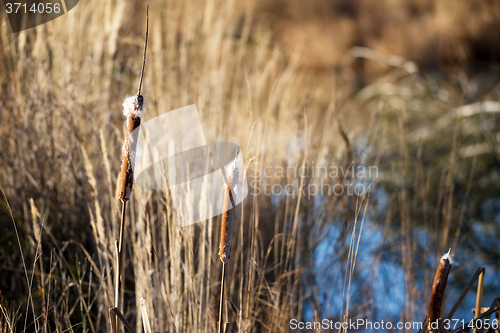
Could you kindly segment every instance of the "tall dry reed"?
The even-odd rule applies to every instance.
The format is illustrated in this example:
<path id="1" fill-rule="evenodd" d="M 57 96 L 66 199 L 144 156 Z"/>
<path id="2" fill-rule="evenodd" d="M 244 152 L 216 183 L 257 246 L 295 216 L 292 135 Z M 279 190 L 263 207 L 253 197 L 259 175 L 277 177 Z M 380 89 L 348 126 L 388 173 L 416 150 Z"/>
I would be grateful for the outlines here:
<path id="1" fill-rule="evenodd" d="M 132 193 L 133 183 L 134 179 L 133 170 L 138 134 L 136 130 L 140 126 L 144 103 L 144 98 L 141 94 L 141 88 L 143 79 L 146 57 L 148 32 L 149 28 L 149 5 L 147 11 L 147 22 L 143 61 L 140 80 L 137 94 L 126 98 L 123 103 L 123 113 L 127 118 L 126 132 L 124 142 L 122 149 L 122 160 L 121 171 L 119 177 L 119 198 L 122 203 L 122 209 L 119 236 L 116 246 L 115 292 L 114 307 L 121 312 L 121 306 L 120 301 L 122 289 L 122 281 L 121 276 L 124 258 L 123 249 L 125 226 L 126 204 Z M 119 331 L 118 326 L 118 318 L 111 318 L 113 329 L 115 333 Z"/>

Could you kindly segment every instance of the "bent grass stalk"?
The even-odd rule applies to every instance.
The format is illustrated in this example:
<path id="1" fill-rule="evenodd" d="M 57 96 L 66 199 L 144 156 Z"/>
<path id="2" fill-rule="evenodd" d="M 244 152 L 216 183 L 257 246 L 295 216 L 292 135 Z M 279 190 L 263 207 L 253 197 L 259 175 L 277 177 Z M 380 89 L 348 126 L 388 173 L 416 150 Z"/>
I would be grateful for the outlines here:
<path id="1" fill-rule="evenodd" d="M 235 201 L 231 188 L 235 193 L 237 196 L 236 189 L 239 182 L 238 156 L 239 152 L 239 146 L 234 161 L 230 164 L 229 172 L 226 178 L 224 192 L 223 211 L 221 225 L 221 237 L 219 253 L 220 259 L 222 263 L 221 289 L 220 294 L 220 302 L 218 326 L 218 333 L 223 333 L 223 319 L 224 297 L 225 267 L 229 260 L 234 227 Z"/>
<path id="2" fill-rule="evenodd" d="M 437 322 L 440 318 L 440 314 L 444 292 L 446 287 L 448 276 L 452 265 L 451 252 L 451 248 L 446 254 L 442 256 L 434 279 L 431 298 L 429 307 L 428 316 L 428 331 L 433 332 L 435 328 L 431 327 L 431 324 Z"/>
<path id="3" fill-rule="evenodd" d="M 126 204 L 130 197 L 132 192 L 133 182 L 133 166 L 135 155 L 135 150 L 137 141 L 138 131 L 133 132 L 140 126 L 144 102 L 144 96 L 140 95 L 144 71 L 146 56 L 148 34 L 149 22 L 149 5 L 147 8 L 147 23 L 143 61 L 138 91 L 136 95 L 125 98 L 123 105 L 123 112 L 127 119 L 127 124 L 124 142 L 122 149 L 122 159 L 121 170 L 119 180 L 119 198 L 122 203 L 122 207 L 119 237 L 116 243 L 116 261 L 115 284 L 115 292 L 114 307 L 120 311 L 120 297 L 122 289 L 121 273 L 123 264 L 123 249 L 124 237 Z M 112 328 L 115 333 L 119 332 L 118 325 L 118 318 L 115 316 L 112 320 Z"/>

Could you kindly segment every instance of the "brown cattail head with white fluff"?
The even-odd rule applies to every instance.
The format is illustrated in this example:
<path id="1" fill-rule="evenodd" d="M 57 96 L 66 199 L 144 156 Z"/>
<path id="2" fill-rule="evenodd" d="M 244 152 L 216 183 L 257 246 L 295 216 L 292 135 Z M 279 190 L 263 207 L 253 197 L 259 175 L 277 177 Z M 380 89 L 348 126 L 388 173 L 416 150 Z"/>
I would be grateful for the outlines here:
<path id="1" fill-rule="evenodd" d="M 440 318 L 440 314 L 444 292 L 446 287 L 448 276 L 452 265 L 451 248 L 446 254 L 442 256 L 434 279 L 431 298 L 429 307 L 428 316 L 428 331 L 431 332 L 436 328 L 435 324 Z"/>
<path id="2" fill-rule="evenodd" d="M 235 201 L 237 197 L 237 191 L 239 180 L 238 155 L 239 149 L 234 160 L 231 164 L 228 171 L 227 180 L 224 187 L 224 194 L 223 209 L 221 229 L 221 240 L 219 252 L 220 259 L 223 263 L 227 263 L 230 257 L 230 253 L 233 234 L 235 207 Z"/>
<path id="3" fill-rule="evenodd" d="M 133 131 L 140 126 L 141 120 L 140 118 L 143 111 L 144 99 L 142 95 L 136 93 L 136 95 L 125 98 L 123 105 L 123 112 L 127 119 L 126 135 L 122 149 L 122 160 L 121 171 L 119 181 L 119 197 L 122 202 L 128 201 L 132 192 L 133 180 L 133 166 L 138 135 L 138 131 Z"/>

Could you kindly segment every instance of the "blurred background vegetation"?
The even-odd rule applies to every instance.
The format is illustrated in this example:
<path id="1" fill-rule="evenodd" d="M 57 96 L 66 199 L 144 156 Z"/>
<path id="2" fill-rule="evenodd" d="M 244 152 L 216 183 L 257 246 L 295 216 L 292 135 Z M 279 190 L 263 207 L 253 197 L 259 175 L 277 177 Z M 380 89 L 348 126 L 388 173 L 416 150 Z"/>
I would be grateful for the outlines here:
<path id="1" fill-rule="evenodd" d="M 500 295 L 500 66 L 500 2 L 492 0 L 450 2 L 443 0 L 333 0 L 295 1 L 265 0 L 233 1 L 150 1 L 150 35 L 143 93 L 147 102 L 144 120 L 189 104 L 197 104 L 207 141 L 228 141 L 240 144 L 248 166 L 246 177 L 258 189 L 263 180 L 258 173 L 268 166 L 378 167 L 373 178 L 275 176 L 266 182 L 307 188 L 311 184 L 356 182 L 370 188 L 366 196 L 347 195 L 251 194 L 238 209 L 233 256 L 228 269 L 227 312 L 229 332 L 288 332 L 290 319 L 328 318 L 340 322 L 344 316 L 374 320 L 424 320 L 439 257 L 451 247 L 455 259 L 445 296 L 444 314 L 449 311 L 478 266 L 486 267 L 484 306 Z M 113 255 L 119 214 L 116 186 L 125 123 L 120 104 L 125 96 L 135 93 L 141 66 L 146 11 L 144 2 L 89 0 L 52 22 L 12 35 L 3 6 L 0 16 L 0 185 L 3 191 L 0 201 L 0 329 L 16 331 L 109 331 L 107 309 L 111 307 Z M 217 256 L 220 222 L 217 218 L 181 229 L 167 192 L 133 189 L 127 249 L 125 317 L 141 331 L 139 298 L 145 295 L 153 329 L 162 332 L 215 332 L 218 310 L 220 262 Z M 470 293 L 456 317 L 470 319 L 475 296 Z"/>

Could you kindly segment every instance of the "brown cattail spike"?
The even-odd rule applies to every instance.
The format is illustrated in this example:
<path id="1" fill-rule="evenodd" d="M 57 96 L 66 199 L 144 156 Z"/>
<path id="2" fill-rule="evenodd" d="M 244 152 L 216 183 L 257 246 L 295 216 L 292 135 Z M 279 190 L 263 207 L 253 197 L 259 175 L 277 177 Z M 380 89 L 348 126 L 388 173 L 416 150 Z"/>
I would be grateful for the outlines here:
<path id="1" fill-rule="evenodd" d="M 132 192 L 133 180 L 133 166 L 135 155 L 135 150 L 137 142 L 138 131 L 134 132 L 134 130 L 140 126 L 140 118 L 143 111 L 144 98 L 141 94 L 141 90 L 143 79 L 146 57 L 149 23 L 149 6 L 147 6 L 147 22 L 144 51 L 143 60 L 141 73 L 138 90 L 138 93 L 134 96 L 127 97 L 123 102 L 124 114 L 127 118 L 127 130 L 122 150 L 122 160 L 121 171 L 119 181 L 119 197 L 122 202 L 128 201 Z"/>
<path id="2" fill-rule="evenodd" d="M 428 331 L 431 332 L 437 329 L 437 323 L 440 318 L 440 314 L 444 292 L 446 287 L 448 276 L 452 265 L 451 252 L 451 248 L 448 253 L 444 255 L 441 259 L 434 279 L 431 298 L 429 307 L 428 318 Z"/>
<path id="3" fill-rule="evenodd" d="M 127 125 L 125 138 L 122 150 L 122 160 L 121 171 L 119 181 L 119 197 L 122 202 L 128 201 L 132 192 L 133 180 L 133 165 L 135 156 L 135 152 L 137 143 L 138 131 L 133 131 L 140 126 L 141 121 L 140 117 L 143 111 L 144 97 L 138 94 L 137 95 L 128 97 L 123 102 L 124 113 L 127 117 Z"/>
<path id="4" fill-rule="evenodd" d="M 233 229 L 235 208 L 235 200 L 237 195 L 237 191 L 239 179 L 238 156 L 238 149 L 235 160 L 231 163 L 228 172 L 227 179 L 224 190 L 224 196 L 222 221 L 221 230 L 221 240 L 219 252 L 220 258 L 223 263 L 227 263 L 229 259 L 233 233 Z"/>

